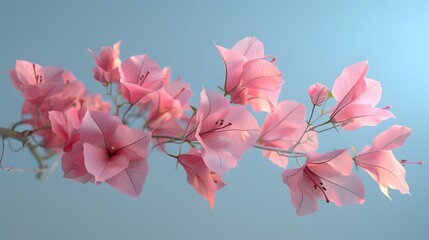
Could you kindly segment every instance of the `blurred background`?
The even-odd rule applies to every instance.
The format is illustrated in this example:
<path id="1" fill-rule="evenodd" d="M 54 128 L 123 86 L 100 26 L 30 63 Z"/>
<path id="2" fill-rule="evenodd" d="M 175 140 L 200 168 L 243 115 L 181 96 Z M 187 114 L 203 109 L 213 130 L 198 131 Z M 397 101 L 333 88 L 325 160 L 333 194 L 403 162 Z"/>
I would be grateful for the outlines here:
<path id="1" fill-rule="evenodd" d="M 277 66 L 284 73 L 285 84 L 280 98 L 301 101 L 308 105 L 307 87 L 317 81 L 330 87 L 345 66 L 363 60 L 369 60 L 369 77 L 382 82 L 383 96 L 379 106 L 391 105 L 397 119 L 391 119 L 376 127 L 367 127 L 354 132 L 335 131 L 320 135 L 320 152 L 353 146 L 359 150 L 379 133 L 394 124 L 406 125 L 414 130 L 405 146 L 395 151 L 396 158 L 428 162 L 427 157 L 429 66 L 429 1 L 307 1 L 174 1 L 28 1 L 2 0 L 0 4 L 0 126 L 6 127 L 18 121 L 23 100 L 18 91 L 14 90 L 8 76 L 8 70 L 14 67 L 16 59 L 23 59 L 45 65 L 61 66 L 73 72 L 91 91 L 104 93 L 104 88 L 92 79 L 93 60 L 87 48 L 97 52 L 101 46 L 110 46 L 122 39 L 121 56 L 123 60 L 132 55 L 147 53 L 162 66 L 171 66 L 173 77 L 181 77 L 192 84 L 194 95 L 191 102 L 197 104 L 202 86 L 214 90 L 223 85 L 224 66 L 214 43 L 230 48 L 237 41 L 247 36 L 255 36 L 265 43 L 265 54 L 277 57 Z M 140 198 L 129 197 L 112 189 L 107 185 L 80 184 L 63 178 L 60 167 L 44 182 L 37 181 L 33 173 L 15 173 L 0 171 L 0 239 L 163 239 L 332 239 L 429 239 L 428 164 L 420 166 L 406 166 L 411 195 L 404 195 L 391 190 L 392 202 L 380 192 L 377 184 L 363 171 L 358 171 L 366 188 L 366 204 L 340 207 L 319 201 L 320 210 L 312 215 L 297 218 L 286 186 L 281 181 L 282 170 L 263 158 L 260 151 L 250 150 L 237 166 L 224 177 L 228 185 L 217 193 L 214 210 L 187 183 L 184 171 L 176 168 L 175 161 L 155 151 L 149 156 L 150 171 Z M 25 150 L 15 154 L 7 150 L 3 165 L 19 167 L 36 167 L 35 161 Z"/>

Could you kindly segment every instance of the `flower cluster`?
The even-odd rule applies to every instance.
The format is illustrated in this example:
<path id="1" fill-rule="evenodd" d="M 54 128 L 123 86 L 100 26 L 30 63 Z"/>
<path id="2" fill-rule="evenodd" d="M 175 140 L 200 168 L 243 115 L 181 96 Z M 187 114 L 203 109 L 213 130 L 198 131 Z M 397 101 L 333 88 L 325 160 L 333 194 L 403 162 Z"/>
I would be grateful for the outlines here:
<path id="1" fill-rule="evenodd" d="M 319 198 L 340 206 L 348 204 L 361 204 L 365 201 L 363 184 L 357 175 L 353 174 L 353 166 L 364 169 L 379 184 L 382 191 L 388 198 L 388 188 L 399 190 L 403 194 L 409 194 L 403 164 L 412 163 L 405 160 L 397 161 L 391 150 L 402 145 L 411 132 L 408 127 L 395 125 L 375 137 L 372 146 L 365 146 L 359 154 L 353 148 L 321 153 L 317 152 L 319 145 L 318 134 L 333 129 L 355 130 L 365 126 L 374 126 L 394 116 L 387 107 L 381 108 L 376 107 L 381 97 L 381 82 L 367 78 L 368 63 L 364 61 L 346 67 L 334 83 L 332 90 L 317 81 L 307 89 L 312 109 L 308 112 L 304 104 L 290 100 L 279 100 L 283 79 L 282 74 L 275 64 L 276 58 L 265 54 L 263 43 L 254 37 L 248 37 L 239 41 L 230 49 L 216 45 L 225 66 L 225 80 L 221 94 L 204 88 L 200 93 L 199 104 L 195 107 L 188 104 L 192 94 L 190 84 L 179 79 L 172 81 L 169 67 L 161 67 L 147 55 L 134 55 L 124 60 L 120 58 L 120 41 L 112 47 L 102 47 L 98 54 L 89 49 L 96 65 L 93 70 L 93 78 L 104 85 L 112 102 L 103 101 L 100 95 L 90 95 L 71 72 L 57 67 L 43 67 L 35 63 L 19 60 L 9 74 L 15 88 L 19 89 L 25 99 L 22 109 L 23 116 L 20 123 L 28 125 L 30 130 L 19 131 L 14 127 L 10 129 L 1 128 L 2 138 L 14 138 L 33 150 L 35 146 L 46 152 L 60 154 L 64 177 L 82 183 L 92 183 L 98 185 L 104 182 L 119 191 L 132 196 L 140 196 L 149 170 L 148 161 L 150 145 L 174 160 L 186 173 L 188 183 L 214 208 L 215 193 L 226 185 L 222 176 L 235 167 L 246 151 L 252 147 L 262 149 L 262 155 L 283 170 L 282 178 L 289 190 L 292 202 L 299 216 L 317 211 Z M 253 111 L 266 113 L 264 121 L 260 124 L 253 115 Z M 38 161 L 46 160 L 33 151 Z"/>

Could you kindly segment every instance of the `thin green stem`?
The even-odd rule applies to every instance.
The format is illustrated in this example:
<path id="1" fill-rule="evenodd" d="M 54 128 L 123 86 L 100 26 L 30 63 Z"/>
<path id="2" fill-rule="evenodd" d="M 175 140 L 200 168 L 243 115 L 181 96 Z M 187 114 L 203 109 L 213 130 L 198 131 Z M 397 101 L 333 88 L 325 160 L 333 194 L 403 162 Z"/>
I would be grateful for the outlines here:
<path id="1" fill-rule="evenodd" d="M 291 150 L 286 150 L 278 148 L 265 146 L 256 144 L 254 144 L 253 147 L 260 149 L 277 152 L 279 155 L 289 157 L 304 157 L 308 154 L 304 153 L 298 152 Z"/>
<path id="2" fill-rule="evenodd" d="M 293 146 L 288 149 L 291 151 L 292 151 L 300 144 L 302 139 L 307 132 L 311 130 L 309 130 L 311 125 L 312 124 L 310 124 L 314 114 L 314 111 L 316 106 L 314 103 L 313 105 L 309 119 L 308 119 L 306 128 L 301 135 L 299 139 Z"/>

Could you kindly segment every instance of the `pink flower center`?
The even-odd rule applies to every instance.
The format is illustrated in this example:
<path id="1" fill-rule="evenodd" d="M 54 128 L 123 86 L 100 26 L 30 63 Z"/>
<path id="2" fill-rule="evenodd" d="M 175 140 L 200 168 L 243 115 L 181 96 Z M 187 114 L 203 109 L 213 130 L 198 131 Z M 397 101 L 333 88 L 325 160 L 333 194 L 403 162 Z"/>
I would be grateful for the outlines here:
<path id="1" fill-rule="evenodd" d="M 110 158 L 114 156 L 117 151 L 117 149 L 113 146 L 109 147 L 108 146 L 107 153 L 108 151 L 109 161 L 110 159 Z"/>
<path id="2" fill-rule="evenodd" d="M 33 69 L 35 80 L 36 85 L 40 85 L 41 84 L 43 80 L 42 75 L 37 74 L 36 71 L 36 66 L 37 65 L 33 64 Z"/>
<path id="3" fill-rule="evenodd" d="M 230 122 L 226 124 L 224 123 L 224 119 L 219 119 L 221 120 L 216 121 L 214 127 L 211 129 L 205 132 L 199 134 L 202 135 L 209 133 L 212 133 L 223 129 L 228 127 L 232 125 L 232 123 Z"/>
<path id="4" fill-rule="evenodd" d="M 133 145 L 138 143 L 143 140 L 147 138 L 148 137 L 147 135 L 145 136 L 140 138 L 124 146 L 119 147 L 111 146 L 106 146 L 107 153 L 109 157 L 109 161 L 111 157 L 115 156 L 118 151 L 122 149 L 127 148 Z"/>
<path id="5" fill-rule="evenodd" d="M 146 73 L 147 74 L 141 74 L 138 81 L 138 85 L 141 86 L 142 86 L 142 85 L 150 73 L 149 69 Z"/>
<path id="6" fill-rule="evenodd" d="M 313 177 L 314 174 L 317 178 L 317 175 L 312 172 L 311 170 L 306 167 L 304 170 L 304 172 L 310 179 L 313 183 L 314 185 L 314 189 L 317 190 L 319 189 L 322 193 L 324 195 L 325 199 L 325 200 L 328 204 L 330 201 L 327 196 L 325 191 L 327 191 L 327 189 L 323 186 L 323 182 L 320 181 L 320 178 L 319 180 L 319 184 Z"/>

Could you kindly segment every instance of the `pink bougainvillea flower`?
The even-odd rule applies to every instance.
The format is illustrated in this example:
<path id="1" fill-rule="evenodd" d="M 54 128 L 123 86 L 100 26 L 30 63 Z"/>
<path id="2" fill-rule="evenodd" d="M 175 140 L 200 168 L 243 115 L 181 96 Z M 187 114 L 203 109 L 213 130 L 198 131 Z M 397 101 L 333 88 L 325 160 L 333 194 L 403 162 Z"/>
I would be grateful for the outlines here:
<path id="1" fill-rule="evenodd" d="M 40 65 L 22 60 L 17 60 L 16 62 L 15 69 L 10 70 L 9 75 L 15 88 L 20 90 L 25 99 L 35 104 L 39 104 L 47 97 L 51 95 L 57 94 L 61 92 L 64 85 L 64 81 L 63 76 L 64 70 L 61 68 L 50 66 L 41 67 Z"/>
<path id="2" fill-rule="evenodd" d="M 402 146 L 406 139 L 411 133 L 411 129 L 407 127 L 403 126 L 394 125 L 374 138 L 372 146 L 365 146 L 361 152 L 355 157 L 356 164 L 365 170 L 379 185 L 382 192 L 390 199 L 388 188 L 396 189 L 403 194 L 409 194 L 409 188 L 405 178 L 405 170 L 401 163 L 396 159 L 391 150 L 398 147 Z"/>
<path id="3" fill-rule="evenodd" d="M 147 119 L 144 127 L 150 129 L 154 135 L 162 135 L 179 137 L 183 134 L 184 130 L 180 123 L 183 120 L 187 119 L 185 112 L 189 107 L 188 102 L 192 94 L 189 84 L 179 79 L 175 81 L 170 81 L 170 72 L 169 68 L 164 68 L 163 72 L 164 76 L 162 89 L 148 94 L 140 102 L 140 108 L 148 113 Z"/>
<path id="4" fill-rule="evenodd" d="M 79 133 L 80 121 L 77 108 L 71 108 L 65 111 L 49 111 L 49 117 L 51 125 L 52 131 L 64 140 L 63 149 L 66 152 L 72 151 L 73 144 L 79 140 Z"/>
<path id="5" fill-rule="evenodd" d="M 116 42 L 113 47 L 114 48 L 105 46 L 100 49 L 98 56 L 90 49 L 88 49 L 91 54 L 96 62 L 96 66 L 93 71 L 94 78 L 98 81 L 104 84 L 107 84 L 111 82 L 116 82 L 120 80 L 120 76 L 118 68 L 121 63 L 119 56 L 120 52 L 119 48 L 121 44 L 121 41 Z"/>
<path id="6" fill-rule="evenodd" d="M 97 94 L 93 95 L 86 92 L 80 97 L 79 102 L 81 106 L 80 114 L 84 114 L 87 110 L 90 111 L 97 111 L 107 113 L 109 113 L 111 109 L 111 105 L 110 102 L 106 101 L 103 100 L 100 94 Z"/>
<path id="7" fill-rule="evenodd" d="M 202 147 L 202 156 L 206 165 L 213 171 L 219 174 L 223 174 L 230 169 L 236 166 L 237 162 L 246 150 L 250 148 L 256 141 L 259 135 L 260 129 L 256 120 L 248 111 L 244 106 L 231 106 L 227 99 L 223 96 L 215 92 L 204 89 L 201 93 L 201 100 L 194 118 L 196 127 L 187 135 L 190 140 L 198 140 Z"/>
<path id="8" fill-rule="evenodd" d="M 82 121 L 79 131 L 80 139 L 75 143 L 71 152 L 66 152 L 62 157 L 62 168 L 64 172 L 64 177 L 83 182 L 93 182 L 97 184 L 105 182 L 117 190 L 132 196 L 139 196 L 142 190 L 148 170 L 147 158 L 149 154 L 147 150 L 150 139 L 150 134 L 140 130 L 132 129 L 125 125 L 116 117 L 102 112 L 92 111 L 88 111 Z"/>
<path id="9" fill-rule="evenodd" d="M 243 89 L 247 89 L 247 101 L 254 111 L 260 111 L 271 112 L 273 108 L 277 105 L 278 98 L 280 93 L 281 87 L 283 83 L 282 74 L 273 63 L 268 61 L 264 59 L 256 59 L 246 63 L 243 67 L 242 79 L 240 93 Z M 234 92 L 230 95 L 235 96 Z"/>
<path id="10" fill-rule="evenodd" d="M 265 57 L 262 43 L 254 37 L 248 37 L 241 40 L 234 45 L 232 49 L 227 49 L 221 46 L 216 46 L 223 58 L 226 70 L 226 75 L 224 89 L 225 93 L 231 95 L 231 102 L 244 105 L 248 102 L 255 111 L 262 111 L 271 112 L 276 105 L 280 92 L 280 88 L 283 83 L 282 74 L 272 62 L 266 60 Z"/>
<path id="11" fill-rule="evenodd" d="M 312 104 L 317 105 L 321 105 L 328 97 L 328 88 L 322 84 L 321 84 L 317 82 L 316 83 L 311 85 L 308 90 L 308 95 L 310 96 Z"/>
<path id="12" fill-rule="evenodd" d="M 337 100 L 337 104 L 332 108 L 330 118 L 332 123 L 339 123 L 345 130 L 353 130 L 365 126 L 374 126 L 387 119 L 394 117 L 394 115 L 386 108 L 376 108 L 375 105 L 380 101 L 382 89 L 380 83 L 374 80 L 365 78 L 368 67 L 368 63 L 366 62 L 360 62 L 346 67 L 341 74 L 335 81 L 332 91 L 333 96 Z"/>
<path id="13" fill-rule="evenodd" d="M 143 111 L 147 110 L 147 117 L 144 126 L 144 128 L 151 130 L 153 135 L 179 137 L 183 134 L 184 130 L 180 123 L 181 120 L 184 115 L 182 107 L 179 101 L 170 96 L 165 90 L 166 89 L 162 89 L 157 91 L 150 93 L 144 97 L 145 102 L 141 105 Z M 162 139 L 153 139 L 158 142 L 162 142 Z M 143 102 L 143 99 L 142 99 L 139 103 Z"/>
<path id="14" fill-rule="evenodd" d="M 121 91 L 124 97 L 128 100 L 130 104 L 134 104 L 138 102 L 141 98 L 152 92 L 159 90 L 163 84 L 163 80 L 164 76 L 162 71 L 158 64 L 146 55 L 137 55 L 129 58 L 120 64 L 119 70 L 121 77 Z"/>
<path id="15" fill-rule="evenodd" d="M 265 57 L 263 47 L 263 43 L 254 37 L 246 37 L 235 44 L 231 49 L 227 49 L 221 46 L 217 45 L 217 47 L 221 54 L 224 61 L 227 72 L 225 82 L 225 92 L 229 94 L 236 88 L 237 88 L 241 81 L 241 75 L 243 70 L 243 66 L 247 61 L 257 59 L 261 59 Z"/>
<path id="16" fill-rule="evenodd" d="M 353 161 L 350 155 L 346 149 L 343 149 L 321 154 L 314 152 L 309 152 L 307 158 L 305 165 L 297 169 L 285 169 L 282 175 L 284 183 L 288 185 L 293 205 L 295 206 L 297 215 L 304 215 L 309 214 L 318 210 L 317 200 L 322 198 L 327 202 L 333 202 L 338 206 L 342 206 L 348 204 L 362 204 L 364 201 L 364 189 L 362 183 L 358 177 L 352 174 L 352 169 Z"/>
<path id="17" fill-rule="evenodd" d="M 26 99 L 22 107 L 23 121 L 33 127 L 33 129 L 39 129 L 33 133 L 41 137 L 41 145 L 46 148 L 57 150 L 57 148 L 61 148 L 65 151 L 70 151 L 74 141 L 68 142 L 64 135 L 58 132 L 54 132 L 54 128 L 50 128 L 52 125 L 52 121 L 59 121 L 58 127 L 63 128 L 68 128 L 65 126 L 60 126 L 61 124 L 66 123 L 67 118 L 64 114 L 71 108 L 75 108 L 78 115 L 79 120 L 82 120 L 86 110 L 94 110 L 106 112 L 110 112 L 110 103 L 102 100 L 100 95 L 91 95 L 85 90 L 83 84 L 76 79 L 72 73 L 68 71 L 64 71 L 63 74 L 64 83 L 58 84 L 56 92 L 52 91 L 35 101 Z M 59 115 L 52 116 L 56 119 L 53 119 L 49 116 L 51 111 L 58 112 Z M 58 92 L 59 88 L 62 91 Z M 55 127 L 57 131 L 59 128 Z"/>
<path id="18" fill-rule="evenodd" d="M 199 151 L 193 150 L 186 154 L 180 154 L 177 158 L 179 164 L 182 165 L 187 175 L 187 180 L 190 185 L 205 199 L 209 202 L 210 208 L 214 208 L 215 197 L 215 193 L 226 185 L 220 175 L 210 170 L 206 165 Z"/>
<path id="19" fill-rule="evenodd" d="M 53 95 L 53 91 L 43 97 L 39 98 L 37 101 L 25 99 L 21 112 L 23 115 L 22 121 L 32 126 L 33 129 L 39 129 L 33 133 L 41 139 L 40 143 L 43 147 L 55 150 L 64 147 L 64 139 L 52 131 L 50 127 L 51 123 L 49 117 L 49 111 L 65 111 L 73 107 L 79 108 L 79 98 L 85 91 L 82 84 L 80 82 L 73 80 L 71 72 L 65 83 L 58 87 L 61 91 Z"/>
<path id="20" fill-rule="evenodd" d="M 192 95 L 192 92 L 190 88 L 190 84 L 183 81 L 179 78 L 174 81 L 170 81 L 171 74 L 170 69 L 171 68 L 165 67 L 163 70 L 163 76 L 164 74 L 163 83 L 163 89 L 174 99 L 179 101 L 183 109 L 187 108 L 188 106 L 188 102 Z"/>
<path id="21" fill-rule="evenodd" d="M 313 131 L 309 132 L 302 136 L 307 128 L 307 124 L 305 120 L 305 108 L 303 104 L 293 101 L 286 100 L 279 103 L 273 111 L 267 115 L 264 123 L 261 128 L 262 130 L 257 143 L 263 146 L 286 150 L 293 150 L 299 152 L 304 152 L 315 151 L 318 146 L 317 134 Z M 285 168 L 288 162 L 287 157 L 275 151 L 267 150 L 263 151 L 264 156 L 268 157 L 273 163 L 281 167 Z"/>
<path id="22" fill-rule="evenodd" d="M 245 57 L 249 60 L 264 58 L 265 56 L 263 43 L 255 37 L 245 37 L 236 43 L 231 49 L 239 53 Z"/>

